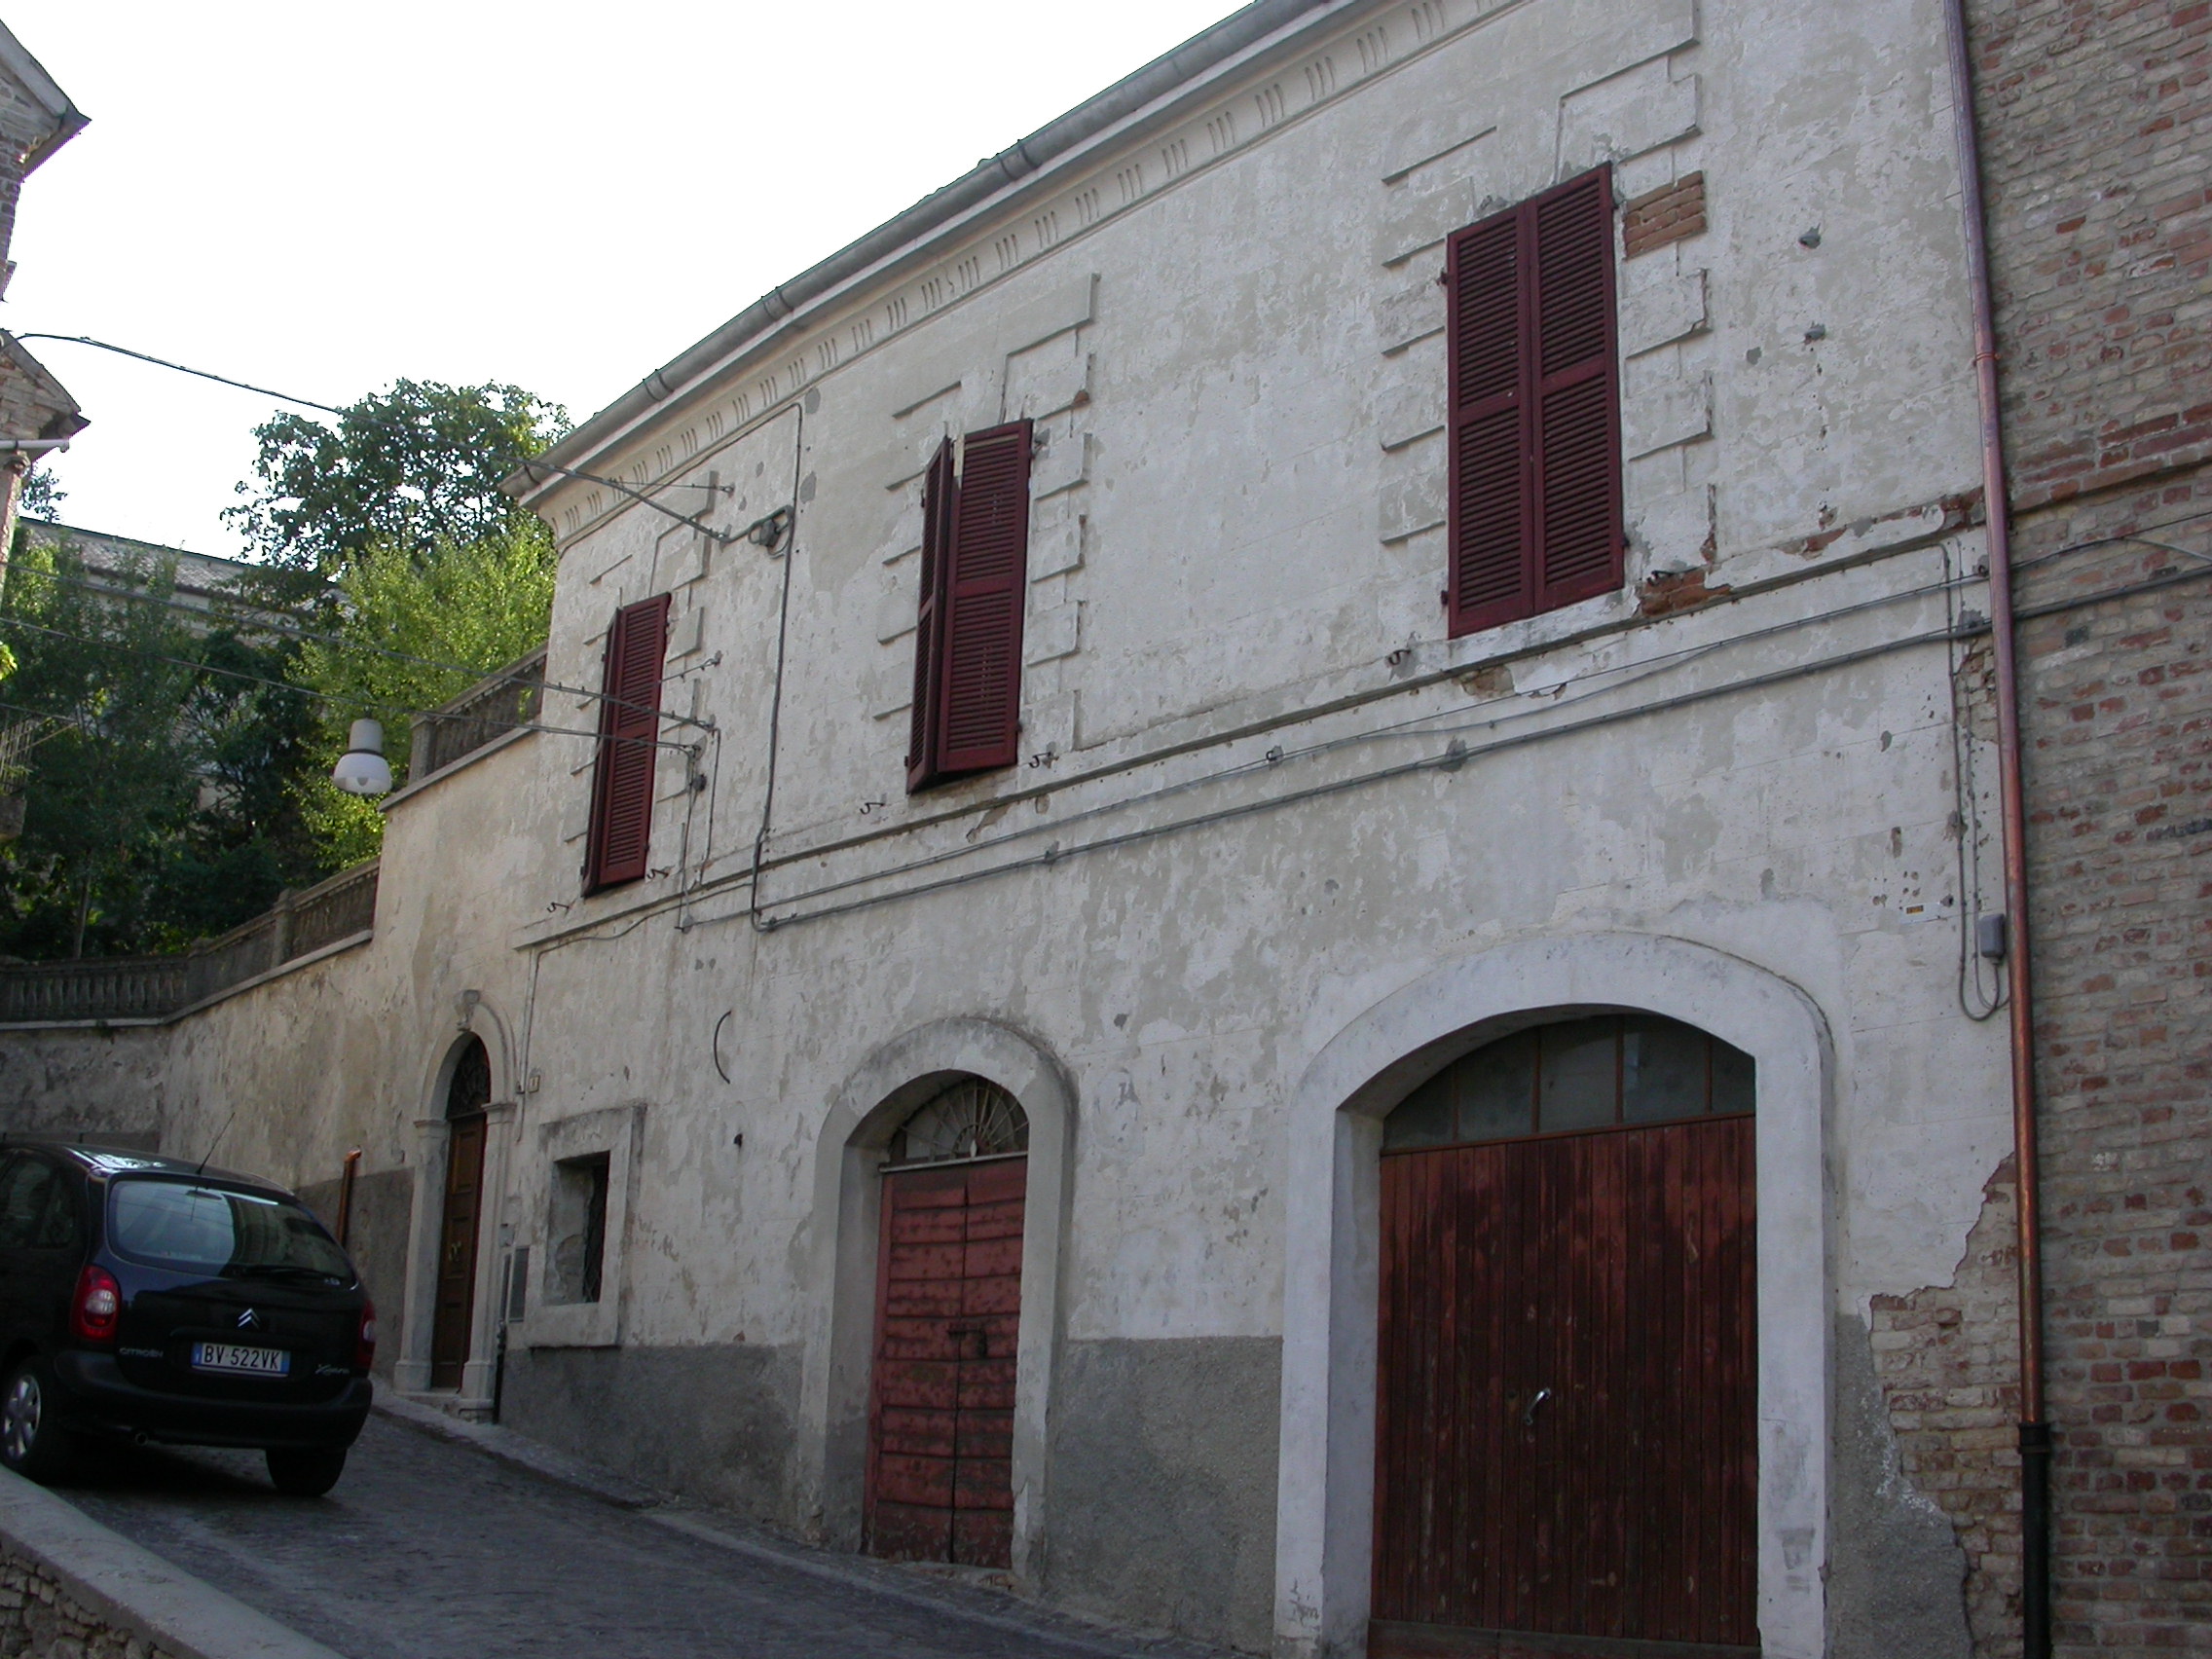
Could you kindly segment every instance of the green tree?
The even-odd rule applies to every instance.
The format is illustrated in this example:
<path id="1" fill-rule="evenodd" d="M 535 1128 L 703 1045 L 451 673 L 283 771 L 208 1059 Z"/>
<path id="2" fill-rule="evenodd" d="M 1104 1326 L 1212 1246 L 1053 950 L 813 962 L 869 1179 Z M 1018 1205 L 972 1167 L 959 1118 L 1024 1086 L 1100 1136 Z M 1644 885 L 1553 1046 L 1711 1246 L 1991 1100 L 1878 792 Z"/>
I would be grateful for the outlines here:
<path id="1" fill-rule="evenodd" d="M 544 449 L 568 424 L 565 411 L 515 386 L 496 384 L 462 387 L 400 379 L 389 390 L 360 398 L 330 423 L 300 413 L 280 413 L 254 429 L 258 447 L 253 477 L 237 486 L 246 501 L 225 512 L 259 558 L 273 565 L 315 571 L 334 579 L 374 546 L 398 547 L 423 556 L 441 544 L 461 547 L 504 533 L 529 517 L 497 488 L 518 461 Z"/>
<path id="2" fill-rule="evenodd" d="M 175 589 L 173 565 L 143 564 L 111 574 L 136 591 L 136 602 L 112 601 L 91 590 L 83 562 L 65 545 L 50 549 L 18 548 L 0 606 L 0 631 L 10 639 L 18 662 L 3 687 L 9 719 L 44 722 L 20 787 L 26 803 L 22 834 L 2 855 L 7 879 L 0 906 L 0 950 L 42 957 L 127 953 L 145 947 L 158 930 L 162 869 L 199 804 L 203 743 L 193 706 L 200 680 L 195 641 L 166 603 Z"/>
<path id="3" fill-rule="evenodd" d="M 337 583 L 342 621 L 338 644 L 305 643 L 293 668 L 299 683 L 317 693 L 318 740 L 313 766 L 298 775 L 299 808 L 325 868 L 337 869 L 377 854 L 384 821 L 376 803 L 339 792 L 326 775 L 345 746 L 350 722 L 364 716 L 382 720 L 396 784 L 405 780 L 410 715 L 432 710 L 467 689 L 474 680 L 526 654 L 546 640 L 558 559 L 549 535 L 535 519 L 518 515 L 491 533 L 465 542 L 439 542 L 422 556 L 402 544 L 373 544 L 354 558 Z"/>

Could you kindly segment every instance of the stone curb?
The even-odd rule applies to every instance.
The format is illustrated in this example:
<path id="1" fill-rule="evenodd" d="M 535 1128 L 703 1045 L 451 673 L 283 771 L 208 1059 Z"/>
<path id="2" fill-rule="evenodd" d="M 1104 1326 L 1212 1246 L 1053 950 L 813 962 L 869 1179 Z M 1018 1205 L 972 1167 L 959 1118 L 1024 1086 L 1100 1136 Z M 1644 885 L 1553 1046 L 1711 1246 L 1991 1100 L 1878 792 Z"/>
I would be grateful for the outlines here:
<path id="1" fill-rule="evenodd" d="M 380 1391 L 371 1409 L 394 1422 L 429 1436 L 471 1448 L 509 1467 L 578 1492 L 618 1508 L 636 1510 L 656 1507 L 666 1500 L 660 1493 L 500 1426 L 463 1420 L 431 1407 Z"/>
<path id="2" fill-rule="evenodd" d="M 343 1659 L 334 1650 L 302 1636 L 163 1560 L 83 1514 L 66 1500 L 11 1472 L 0 1469 L 0 1544 L 9 1556 L 23 1560 L 53 1576 L 67 1595 L 85 1608 L 177 1659 Z"/>

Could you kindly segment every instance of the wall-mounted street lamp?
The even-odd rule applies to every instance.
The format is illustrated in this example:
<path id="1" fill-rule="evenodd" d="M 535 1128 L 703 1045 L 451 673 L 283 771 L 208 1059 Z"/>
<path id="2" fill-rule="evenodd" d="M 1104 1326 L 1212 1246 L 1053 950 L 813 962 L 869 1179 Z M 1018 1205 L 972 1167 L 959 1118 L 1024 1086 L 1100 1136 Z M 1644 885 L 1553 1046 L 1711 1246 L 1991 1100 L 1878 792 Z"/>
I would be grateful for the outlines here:
<path id="1" fill-rule="evenodd" d="M 378 796 L 389 793 L 393 784 L 391 769 L 384 755 L 384 731 L 380 722 L 371 718 L 351 721 L 348 751 L 340 758 L 331 774 L 332 782 L 343 792 L 361 796 Z"/>

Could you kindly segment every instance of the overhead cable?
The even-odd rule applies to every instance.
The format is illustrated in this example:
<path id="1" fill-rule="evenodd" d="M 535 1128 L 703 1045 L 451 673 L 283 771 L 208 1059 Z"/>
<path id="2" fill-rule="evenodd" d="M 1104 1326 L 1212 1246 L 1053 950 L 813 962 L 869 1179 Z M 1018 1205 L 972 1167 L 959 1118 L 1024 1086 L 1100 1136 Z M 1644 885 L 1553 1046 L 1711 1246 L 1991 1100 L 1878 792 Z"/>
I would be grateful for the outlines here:
<path id="1" fill-rule="evenodd" d="M 250 384 L 85 336 L 72 336 L 43 332 L 15 334 L 13 339 L 55 341 L 84 345 L 231 387 L 341 417 L 347 414 L 346 410 Z"/>
<path id="2" fill-rule="evenodd" d="M 249 673 L 55 629 L 12 616 L 0 615 L 0 627 L 21 628 L 83 645 L 140 657 L 190 670 L 269 687 L 345 710 L 365 711 L 406 719 L 423 713 L 375 698 L 334 694 Z M 693 746 L 655 738 L 627 737 L 597 731 L 550 726 L 536 721 L 500 721 L 480 719 L 482 724 L 505 724 L 510 729 L 530 729 L 549 734 L 586 737 L 610 742 L 668 749 L 688 753 Z"/>
<path id="3" fill-rule="evenodd" d="M 247 625 L 300 643 L 316 644 L 346 651 L 364 652 L 436 671 L 466 675 L 472 682 L 487 678 L 493 671 L 420 657 L 368 642 L 349 640 L 342 636 L 257 622 Z M 195 616 L 208 616 L 218 603 L 239 603 L 262 615 L 284 614 L 247 602 L 229 601 L 226 595 L 206 606 L 162 596 L 156 592 L 109 587 L 98 583 L 44 571 L 18 572 L 18 580 L 50 581 L 78 588 L 102 597 L 155 604 Z M 645 712 L 645 705 L 633 704 L 610 693 L 541 681 L 543 690 L 590 699 L 636 712 Z M 657 719 L 713 730 L 710 723 L 665 710 L 652 710 Z"/>

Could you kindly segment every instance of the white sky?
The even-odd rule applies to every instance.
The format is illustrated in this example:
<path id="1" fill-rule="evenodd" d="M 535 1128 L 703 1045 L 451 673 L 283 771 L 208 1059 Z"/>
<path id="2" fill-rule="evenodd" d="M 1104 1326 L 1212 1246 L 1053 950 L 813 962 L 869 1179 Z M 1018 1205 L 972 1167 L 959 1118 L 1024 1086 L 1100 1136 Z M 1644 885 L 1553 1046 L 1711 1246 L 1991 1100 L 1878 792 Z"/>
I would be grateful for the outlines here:
<path id="1" fill-rule="evenodd" d="M 939 6 L 631 0 L 626 6 L 431 0 L 12 0 L 5 20 L 92 121 L 25 184 L 1 327 L 92 337 L 333 405 L 400 378 L 515 382 L 585 417 L 764 292 L 1231 11 L 1236 0 L 1120 0 L 1081 7 L 1043 0 L 944 0 Z M 71 344 L 31 342 L 93 423 L 55 463 L 66 522 L 210 553 L 238 554 L 240 539 L 217 516 L 251 466 L 250 429 L 278 404 Z"/>

